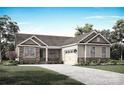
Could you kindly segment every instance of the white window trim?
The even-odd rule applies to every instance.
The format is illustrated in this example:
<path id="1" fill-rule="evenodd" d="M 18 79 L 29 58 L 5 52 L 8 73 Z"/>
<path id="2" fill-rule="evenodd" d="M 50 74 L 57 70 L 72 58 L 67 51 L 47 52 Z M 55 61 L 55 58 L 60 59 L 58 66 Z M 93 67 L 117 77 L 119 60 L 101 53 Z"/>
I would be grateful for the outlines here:
<path id="1" fill-rule="evenodd" d="M 106 47 L 103 47 L 101 48 L 102 52 L 102 58 L 106 58 Z M 105 53 L 103 53 L 103 48 L 105 48 Z"/>
<path id="2" fill-rule="evenodd" d="M 96 55 L 96 47 L 94 46 L 92 48 L 91 46 L 90 55 L 91 53 L 91 58 L 95 58 L 96 57 L 95 53 Z M 95 50 L 94 51 L 93 57 L 92 55 L 93 51 L 92 53 L 93 49 L 92 51 L 93 48 L 94 47 Z"/>
<path id="3" fill-rule="evenodd" d="M 24 47 L 23 56 L 23 58 L 36 58 L 36 48 L 34 47 Z M 27 57 L 25 54 L 27 50 L 25 49 L 27 48 L 34 48 L 34 56 L 28 55 Z"/>

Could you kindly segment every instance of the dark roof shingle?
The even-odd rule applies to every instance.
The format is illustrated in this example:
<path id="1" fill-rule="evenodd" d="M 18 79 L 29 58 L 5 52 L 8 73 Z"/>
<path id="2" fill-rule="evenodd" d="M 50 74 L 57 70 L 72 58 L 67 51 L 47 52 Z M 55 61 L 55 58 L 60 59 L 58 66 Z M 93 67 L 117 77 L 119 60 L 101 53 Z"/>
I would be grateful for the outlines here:
<path id="1" fill-rule="evenodd" d="M 19 33 L 17 34 L 16 35 L 16 44 L 18 44 L 31 37 L 32 36 L 36 36 L 37 37 L 49 46 L 59 46 L 63 45 L 64 41 L 68 39 L 72 38 L 74 37 L 68 37 L 60 36 L 56 36 L 42 35 L 29 34 L 25 34 Z"/>
<path id="2" fill-rule="evenodd" d="M 37 37 L 49 46 L 60 46 L 65 45 L 72 44 L 76 43 L 85 37 L 92 32 L 88 32 L 90 33 L 86 33 L 76 37 L 72 37 L 58 36 L 43 35 L 28 34 L 24 34 L 20 33 L 16 34 L 16 44 L 18 44 L 27 39 L 31 37 L 32 36 L 36 36 Z"/>
<path id="3" fill-rule="evenodd" d="M 83 34 L 79 36 L 72 38 L 66 40 L 63 44 L 64 45 L 76 43 L 82 39 L 90 33 L 86 33 L 84 34 Z"/>

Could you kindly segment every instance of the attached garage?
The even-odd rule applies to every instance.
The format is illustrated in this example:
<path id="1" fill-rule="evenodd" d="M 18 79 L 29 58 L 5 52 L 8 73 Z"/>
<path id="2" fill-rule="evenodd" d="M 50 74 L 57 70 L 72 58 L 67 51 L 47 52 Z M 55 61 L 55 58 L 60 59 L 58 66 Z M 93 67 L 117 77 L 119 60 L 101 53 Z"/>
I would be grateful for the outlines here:
<path id="1" fill-rule="evenodd" d="M 77 63 L 77 54 L 73 53 L 69 53 L 71 54 L 65 54 L 64 58 L 65 58 L 64 62 L 65 64 L 69 64 L 72 65 Z"/>
<path id="2" fill-rule="evenodd" d="M 62 57 L 65 65 L 66 64 L 72 65 L 77 64 L 77 60 L 78 56 L 77 51 L 77 45 L 73 46 L 65 48 L 62 49 Z"/>

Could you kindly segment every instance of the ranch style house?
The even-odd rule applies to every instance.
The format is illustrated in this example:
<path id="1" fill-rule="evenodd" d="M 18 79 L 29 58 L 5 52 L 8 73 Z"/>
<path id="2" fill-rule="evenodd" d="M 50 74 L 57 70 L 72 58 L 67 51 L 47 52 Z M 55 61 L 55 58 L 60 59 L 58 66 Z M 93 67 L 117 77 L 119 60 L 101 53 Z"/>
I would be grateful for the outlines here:
<path id="1" fill-rule="evenodd" d="M 93 32 L 86 33 L 76 37 L 55 36 L 43 35 L 28 34 L 24 34 L 20 33 L 16 34 L 16 47 L 17 59 L 18 59 L 20 63 L 27 63 L 31 64 L 32 63 L 37 64 L 58 63 L 63 62 L 64 64 L 68 64 L 72 65 L 77 64 L 80 62 L 85 62 L 88 60 L 105 60 L 109 58 L 110 58 L 110 47 L 111 43 L 103 36 L 99 33 L 95 31 L 91 31 Z"/>

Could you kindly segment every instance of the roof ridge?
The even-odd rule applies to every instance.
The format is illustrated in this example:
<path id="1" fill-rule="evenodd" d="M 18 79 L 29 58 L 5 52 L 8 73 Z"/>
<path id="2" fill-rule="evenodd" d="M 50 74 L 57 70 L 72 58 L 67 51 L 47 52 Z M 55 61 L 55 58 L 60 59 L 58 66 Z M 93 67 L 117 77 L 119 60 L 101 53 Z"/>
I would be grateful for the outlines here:
<path id="1" fill-rule="evenodd" d="M 52 35 L 45 35 L 39 34 L 35 34 L 23 33 L 16 33 L 16 34 L 20 35 L 19 34 L 31 35 L 34 36 L 32 35 L 39 36 L 44 36 L 57 37 L 64 37 L 73 38 L 75 37 L 68 36 L 64 36 Z"/>

